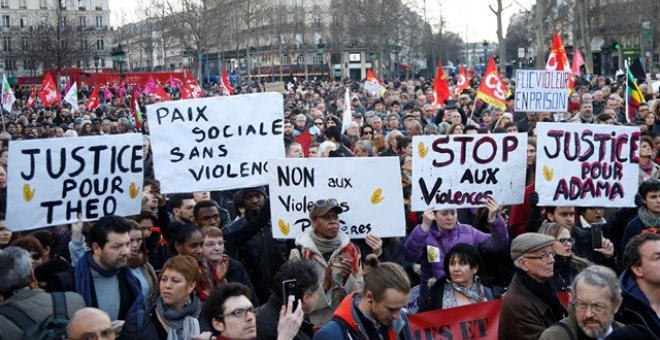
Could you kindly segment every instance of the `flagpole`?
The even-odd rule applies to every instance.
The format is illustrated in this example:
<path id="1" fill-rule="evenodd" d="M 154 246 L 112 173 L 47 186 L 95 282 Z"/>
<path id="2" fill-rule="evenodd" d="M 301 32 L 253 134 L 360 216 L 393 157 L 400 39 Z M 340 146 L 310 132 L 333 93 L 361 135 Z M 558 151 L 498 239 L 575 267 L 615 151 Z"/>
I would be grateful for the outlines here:
<path id="1" fill-rule="evenodd" d="M 0 105 L 0 115 L 2 123 L 3 131 L 6 131 L 6 128 L 4 118 L 4 107 Z M 2 92 L 0 92 L 0 98 L 3 98 L 4 96 L 4 84 L 3 82 L 2 90 Z M 3 68 L 2 78 L 3 76 L 3 80 L 4 82 L 5 77 L 4 70 Z M 9 113 L 11 113 L 10 110 Z M 11 111 L 11 108 L 10 109 Z"/>
<path id="2" fill-rule="evenodd" d="M 624 63 L 626 71 L 626 79 L 625 104 L 625 118 L 626 116 L 628 122 L 632 122 L 629 117 L 629 95 L 630 97 L 629 90 L 629 70 L 628 61 L 624 59 Z"/>

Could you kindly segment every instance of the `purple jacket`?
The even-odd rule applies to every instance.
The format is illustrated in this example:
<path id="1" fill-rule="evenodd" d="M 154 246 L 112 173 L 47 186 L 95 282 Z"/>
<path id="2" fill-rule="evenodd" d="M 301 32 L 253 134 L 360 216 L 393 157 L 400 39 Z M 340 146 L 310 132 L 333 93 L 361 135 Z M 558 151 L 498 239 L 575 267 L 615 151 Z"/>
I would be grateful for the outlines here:
<path id="1" fill-rule="evenodd" d="M 420 263 L 422 270 L 422 288 L 426 287 L 428 280 L 432 277 L 439 279 L 445 277 L 444 266 L 444 256 L 455 244 L 464 243 L 472 245 L 481 250 L 504 251 L 508 245 L 508 233 L 505 222 L 498 213 L 494 222 L 488 224 L 491 230 L 491 234 L 484 233 L 469 225 L 457 223 L 451 230 L 439 230 L 434 221 L 428 232 L 422 231 L 421 225 L 417 225 L 405 242 L 406 259 Z M 431 246 L 439 249 L 437 257 L 429 256 L 427 250 L 427 246 Z M 431 263 L 428 257 L 434 257 L 434 261 Z"/>

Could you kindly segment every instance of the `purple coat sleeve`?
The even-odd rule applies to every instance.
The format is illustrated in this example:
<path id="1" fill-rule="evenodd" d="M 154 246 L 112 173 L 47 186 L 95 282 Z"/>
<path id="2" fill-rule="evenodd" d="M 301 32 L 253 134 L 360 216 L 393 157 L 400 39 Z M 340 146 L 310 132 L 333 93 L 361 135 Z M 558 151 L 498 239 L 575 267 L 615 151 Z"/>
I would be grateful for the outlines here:
<path id="1" fill-rule="evenodd" d="M 417 225 L 413 230 L 407 239 L 405 243 L 405 258 L 409 261 L 417 262 L 420 254 L 420 251 L 425 244 L 428 236 L 429 232 L 425 232 L 421 229 L 421 225 Z"/>
<path id="2" fill-rule="evenodd" d="M 472 227 L 474 245 L 483 250 L 503 251 L 508 247 L 508 231 L 505 223 L 500 214 L 496 214 L 496 218 L 489 226 L 491 230 L 491 234 L 484 233 Z"/>

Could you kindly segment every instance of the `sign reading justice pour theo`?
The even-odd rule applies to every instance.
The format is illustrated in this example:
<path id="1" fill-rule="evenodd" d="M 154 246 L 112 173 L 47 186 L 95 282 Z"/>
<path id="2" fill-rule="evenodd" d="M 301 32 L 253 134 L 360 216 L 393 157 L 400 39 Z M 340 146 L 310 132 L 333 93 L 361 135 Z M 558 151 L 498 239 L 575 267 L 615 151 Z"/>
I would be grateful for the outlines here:
<path id="1" fill-rule="evenodd" d="M 491 194 L 500 205 L 509 205 L 522 203 L 525 181 L 527 135 L 523 133 L 514 134 L 465 135 L 425 136 L 413 136 L 413 146 L 412 197 L 412 210 L 417 211 L 424 211 L 427 207 L 444 208 L 477 207 L 485 205 L 485 198 Z"/>
<path id="2" fill-rule="evenodd" d="M 309 210 L 314 202 L 321 199 L 336 198 L 343 211 L 339 216 L 340 229 L 352 238 L 365 238 L 366 234 L 372 232 L 381 237 L 397 237 L 405 235 L 404 207 L 399 162 L 397 157 L 382 157 L 378 158 L 324 158 L 302 159 L 269 159 L 269 175 L 270 203 L 274 238 L 294 238 L 312 225 L 309 219 Z"/>
<path id="3" fill-rule="evenodd" d="M 141 197 L 143 178 L 143 163 L 142 136 L 138 134 L 124 134 L 109 136 L 91 136 L 42 140 L 10 141 L 9 154 L 11 161 L 9 168 L 7 193 L 8 199 L 7 212 L 7 225 L 13 231 L 28 230 L 41 227 L 76 222 L 80 213 L 82 221 L 92 221 L 106 215 L 116 215 L 125 216 L 139 213 L 141 205 Z"/>

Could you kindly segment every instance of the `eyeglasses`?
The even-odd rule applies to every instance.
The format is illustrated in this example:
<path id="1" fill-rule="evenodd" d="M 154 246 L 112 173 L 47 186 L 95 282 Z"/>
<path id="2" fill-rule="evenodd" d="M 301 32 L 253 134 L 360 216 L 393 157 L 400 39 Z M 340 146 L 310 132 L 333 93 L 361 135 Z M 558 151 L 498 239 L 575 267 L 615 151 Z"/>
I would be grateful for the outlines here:
<path id="1" fill-rule="evenodd" d="M 607 311 L 609 306 L 603 303 L 595 303 L 591 304 L 580 300 L 576 300 L 572 302 L 571 302 L 574 307 L 577 311 L 584 312 L 586 312 L 590 307 L 592 311 L 592 312 L 596 314 L 603 314 Z"/>
<path id="2" fill-rule="evenodd" d="M 242 318 L 246 316 L 247 314 L 248 313 L 255 314 L 255 310 L 254 307 L 249 307 L 247 308 L 240 308 L 236 309 L 233 311 L 222 315 L 223 318 L 231 316 L 238 318 Z"/>
<path id="3" fill-rule="evenodd" d="M 367 135 L 365 134 L 370 134 L 370 135 L 374 133 L 371 131 L 363 131 L 363 134 Z"/>
<path id="4" fill-rule="evenodd" d="M 325 123 L 321 122 L 315 122 L 314 125 L 319 126 L 321 126 Z"/>
<path id="5" fill-rule="evenodd" d="M 575 239 L 573 238 L 561 238 L 557 240 L 562 244 L 569 245 L 571 245 L 575 243 Z"/>
<path id="6" fill-rule="evenodd" d="M 81 337 L 77 338 L 66 338 L 69 340 L 88 340 L 109 339 L 115 339 L 115 332 L 112 328 L 108 328 L 93 333 L 91 332 L 84 333 Z"/>
<path id="7" fill-rule="evenodd" d="M 548 252 L 543 254 L 539 256 L 531 256 L 525 255 L 524 257 L 528 259 L 539 259 L 543 261 L 547 261 L 555 256 L 555 252 L 554 251 L 550 251 Z"/>

